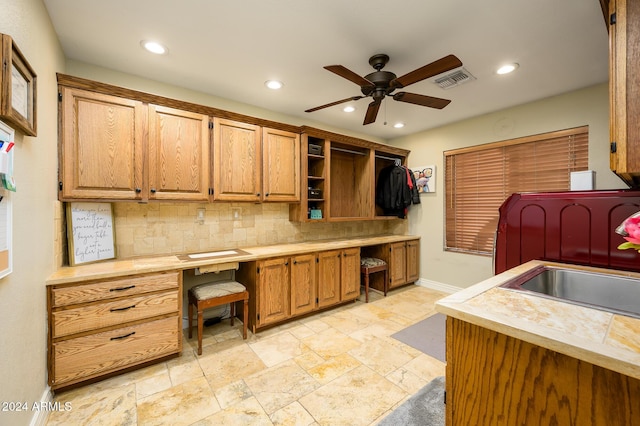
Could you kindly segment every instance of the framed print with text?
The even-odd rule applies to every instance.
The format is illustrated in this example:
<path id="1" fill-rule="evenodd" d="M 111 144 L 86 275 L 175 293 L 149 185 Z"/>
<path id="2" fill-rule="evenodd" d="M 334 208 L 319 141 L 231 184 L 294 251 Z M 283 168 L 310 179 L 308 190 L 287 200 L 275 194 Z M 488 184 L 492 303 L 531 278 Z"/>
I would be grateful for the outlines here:
<path id="1" fill-rule="evenodd" d="M 28 136 L 37 136 L 36 107 L 36 93 L 37 79 L 35 73 L 11 37 L 5 34 L 1 34 L 2 69 L 0 73 L 0 117 L 21 130 Z"/>

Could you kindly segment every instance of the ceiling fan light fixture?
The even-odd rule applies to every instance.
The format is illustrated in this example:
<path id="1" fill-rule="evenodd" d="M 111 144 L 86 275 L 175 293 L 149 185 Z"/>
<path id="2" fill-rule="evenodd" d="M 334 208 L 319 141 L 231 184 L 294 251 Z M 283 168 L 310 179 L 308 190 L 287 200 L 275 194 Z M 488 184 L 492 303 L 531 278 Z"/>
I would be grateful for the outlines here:
<path id="1" fill-rule="evenodd" d="M 519 64 L 515 63 L 509 63 L 511 64 L 506 64 L 497 69 L 496 73 L 500 75 L 508 74 L 516 70 L 519 66 Z"/>
<path id="2" fill-rule="evenodd" d="M 350 113 L 355 111 L 357 109 L 353 106 L 349 105 L 350 106 L 345 106 L 343 109 L 344 112 Z"/>
<path id="3" fill-rule="evenodd" d="M 163 55 L 167 53 L 168 53 L 168 49 L 165 46 L 158 42 L 145 40 L 141 40 L 141 46 L 146 50 L 149 52 L 159 55 Z"/>
<path id="4" fill-rule="evenodd" d="M 393 127 L 397 129 L 403 128 L 406 125 L 402 122 L 398 122 L 394 124 Z"/>
<path id="5" fill-rule="evenodd" d="M 264 85 L 270 89 L 275 90 L 281 89 L 283 87 L 283 83 L 279 81 L 275 80 L 267 80 Z"/>

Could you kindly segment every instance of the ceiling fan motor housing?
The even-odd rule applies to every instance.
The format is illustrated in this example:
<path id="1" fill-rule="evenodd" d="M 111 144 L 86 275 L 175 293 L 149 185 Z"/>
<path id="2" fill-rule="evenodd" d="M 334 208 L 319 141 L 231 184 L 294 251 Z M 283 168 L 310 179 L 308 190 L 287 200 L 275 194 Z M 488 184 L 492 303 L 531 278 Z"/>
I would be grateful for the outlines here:
<path id="1" fill-rule="evenodd" d="M 362 86 L 361 89 L 362 93 L 366 96 L 370 95 L 373 91 L 378 92 L 381 90 L 386 94 L 390 94 L 396 87 L 390 87 L 390 82 L 396 78 L 396 74 L 386 71 L 377 71 L 372 73 L 365 76 L 367 80 L 374 84 L 374 87 L 368 86 Z"/>

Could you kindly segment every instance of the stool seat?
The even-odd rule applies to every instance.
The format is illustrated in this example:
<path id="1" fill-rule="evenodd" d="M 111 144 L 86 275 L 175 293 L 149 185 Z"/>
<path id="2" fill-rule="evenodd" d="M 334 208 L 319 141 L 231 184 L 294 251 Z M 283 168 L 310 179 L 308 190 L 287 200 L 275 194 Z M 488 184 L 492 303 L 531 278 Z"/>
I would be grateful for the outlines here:
<path id="1" fill-rule="evenodd" d="M 230 314 L 231 326 L 233 326 L 236 313 L 235 304 L 241 301 L 243 302 L 243 339 L 247 339 L 248 309 L 248 304 L 249 294 L 244 285 L 235 281 L 224 281 L 220 282 L 213 282 L 198 285 L 188 290 L 188 337 L 192 338 L 192 330 L 193 308 L 197 309 L 198 352 L 198 356 L 202 354 L 203 310 L 225 304 L 230 304 L 231 316 Z"/>
<path id="2" fill-rule="evenodd" d="M 361 257 L 361 273 L 364 277 L 365 297 L 367 304 L 369 300 L 369 275 L 373 273 L 380 272 L 384 272 L 383 284 L 384 294 L 386 297 L 388 288 L 388 267 L 387 263 L 383 260 L 378 258 L 370 257 Z"/>
<path id="3" fill-rule="evenodd" d="M 229 282 L 212 283 L 202 284 L 194 287 L 190 290 L 198 300 L 203 300 L 220 297 L 243 292 L 247 289 L 241 284 L 235 281 L 227 281 Z"/>
<path id="4" fill-rule="evenodd" d="M 381 259 L 370 257 L 362 257 L 361 260 L 361 266 L 364 267 L 378 267 L 383 265 L 387 265 L 385 261 Z"/>

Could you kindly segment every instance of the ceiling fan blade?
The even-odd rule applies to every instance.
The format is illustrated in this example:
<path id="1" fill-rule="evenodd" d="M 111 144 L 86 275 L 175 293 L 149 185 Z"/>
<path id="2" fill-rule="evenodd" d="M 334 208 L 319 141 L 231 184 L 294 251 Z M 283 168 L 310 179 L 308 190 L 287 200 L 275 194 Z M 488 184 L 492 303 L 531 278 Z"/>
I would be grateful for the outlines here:
<path id="1" fill-rule="evenodd" d="M 362 87 L 373 87 L 374 85 L 373 83 L 361 76 L 341 65 L 331 65 L 329 66 L 325 66 L 324 68 Z"/>
<path id="2" fill-rule="evenodd" d="M 364 97 L 365 96 L 355 96 L 347 98 L 341 100 L 330 103 L 306 110 L 304 111 L 307 112 L 312 112 L 329 107 L 340 104 L 345 102 L 358 100 Z"/>
<path id="3" fill-rule="evenodd" d="M 462 62 L 454 55 L 449 55 L 415 70 L 393 80 L 390 83 L 392 87 L 401 88 L 456 68 L 462 66 Z"/>
<path id="4" fill-rule="evenodd" d="M 366 112 L 363 124 L 364 125 L 370 124 L 376 121 L 377 114 L 381 104 L 381 100 L 377 100 L 379 101 L 374 101 L 370 103 Z"/>
<path id="5" fill-rule="evenodd" d="M 393 95 L 393 99 L 397 101 L 415 104 L 417 105 L 440 109 L 446 107 L 451 101 L 447 99 L 440 98 L 428 96 L 412 93 L 402 92 L 398 92 Z"/>

